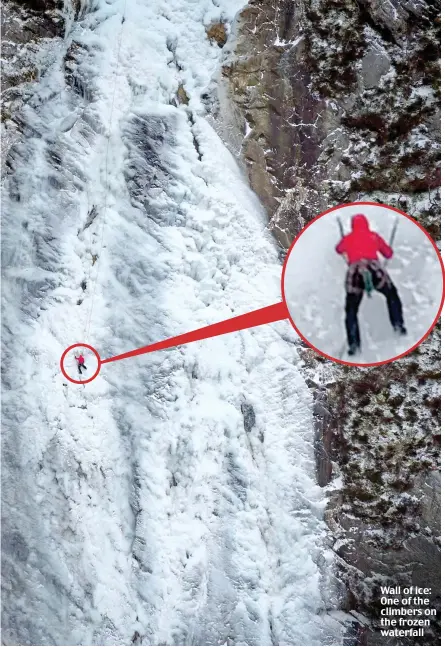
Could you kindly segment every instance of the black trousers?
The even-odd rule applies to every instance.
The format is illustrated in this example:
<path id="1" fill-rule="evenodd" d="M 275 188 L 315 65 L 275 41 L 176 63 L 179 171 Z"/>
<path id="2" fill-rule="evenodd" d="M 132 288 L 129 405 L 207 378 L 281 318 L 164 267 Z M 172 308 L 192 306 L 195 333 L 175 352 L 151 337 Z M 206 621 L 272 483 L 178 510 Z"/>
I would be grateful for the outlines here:
<path id="1" fill-rule="evenodd" d="M 85 364 L 78 364 L 78 368 L 79 374 L 82 374 L 81 368 L 85 368 L 83 369 L 87 370 L 87 366 L 86 368 Z"/>
<path id="2" fill-rule="evenodd" d="M 402 304 L 396 288 L 386 271 L 382 268 L 378 262 L 372 261 L 368 263 L 362 263 L 350 266 L 347 276 L 346 285 L 347 291 L 345 309 L 346 314 L 345 321 L 348 343 L 350 347 L 355 347 L 359 348 L 361 344 L 358 320 L 358 312 L 365 288 L 365 284 L 363 276 L 364 271 L 369 271 L 374 289 L 381 293 L 386 298 L 389 318 L 393 328 L 397 329 L 404 326 L 403 311 Z"/>

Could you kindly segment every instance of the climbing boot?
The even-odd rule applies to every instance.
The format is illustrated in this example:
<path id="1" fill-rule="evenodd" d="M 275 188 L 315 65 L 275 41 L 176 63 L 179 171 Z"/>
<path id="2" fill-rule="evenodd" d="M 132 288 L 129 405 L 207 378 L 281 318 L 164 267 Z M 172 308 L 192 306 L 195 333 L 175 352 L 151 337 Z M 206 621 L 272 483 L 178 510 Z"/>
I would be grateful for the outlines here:
<path id="1" fill-rule="evenodd" d="M 348 354 L 349 356 L 353 356 L 357 354 L 360 350 L 360 346 L 356 344 L 351 344 L 348 350 Z"/>

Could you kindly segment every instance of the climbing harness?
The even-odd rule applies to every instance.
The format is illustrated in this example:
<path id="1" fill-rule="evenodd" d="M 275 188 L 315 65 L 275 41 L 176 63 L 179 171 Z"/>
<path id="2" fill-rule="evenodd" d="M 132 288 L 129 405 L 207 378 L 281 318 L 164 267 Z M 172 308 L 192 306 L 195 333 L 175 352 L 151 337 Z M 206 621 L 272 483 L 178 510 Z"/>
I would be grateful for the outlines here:
<path id="1" fill-rule="evenodd" d="M 361 294 L 364 288 L 368 295 L 371 296 L 370 292 L 375 289 L 380 290 L 386 285 L 391 288 L 392 283 L 388 274 L 379 261 L 362 261 L 349 265 L 346 277 L 346 290 L 348 294 Z M 360 284 L 359 277 L 363 279 L 363 284 Z M 369 291 L 369 283 L 371 288 Z"/>

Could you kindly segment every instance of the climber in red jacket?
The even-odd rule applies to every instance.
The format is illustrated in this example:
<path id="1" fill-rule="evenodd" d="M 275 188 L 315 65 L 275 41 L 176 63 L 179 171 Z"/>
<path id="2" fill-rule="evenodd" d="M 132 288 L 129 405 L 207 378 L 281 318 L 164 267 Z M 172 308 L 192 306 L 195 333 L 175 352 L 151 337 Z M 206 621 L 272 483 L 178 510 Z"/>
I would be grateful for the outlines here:
<path id="1" fill-rule="evenodd" d="M 84 363 L 84 358 L 82 354 L 75 356 L 75 357 L 78 367 L 79 374 L 82 374 L 81 368 L 87 370 L 87 368 Z"/>
<path id="2" fill-rule="evenodd" d="M 345 320 L 349 349 L 347 354 L 354 355 L 360 350 L 361 343 L 358 321 L 358 311 L 365 288 L 369 295 L 374 288 L 386 297 L 389 316 L 392 325 L 395 331 L 401 334 L 406 334 L 404 323 L 402 305 L 397 290 L 386 271 L 380 263 L 378 253 L 389 260 L 393 255 L 393 250 L 379 234 L 370 230 L 367 218 L 362 213 L 352 216 L 352 232 L 342 238 L 336 248 L 337 253 L 344 254 L 349 265 L 346 278 L 346 302 L 345 306 L 346 316 Z"/>

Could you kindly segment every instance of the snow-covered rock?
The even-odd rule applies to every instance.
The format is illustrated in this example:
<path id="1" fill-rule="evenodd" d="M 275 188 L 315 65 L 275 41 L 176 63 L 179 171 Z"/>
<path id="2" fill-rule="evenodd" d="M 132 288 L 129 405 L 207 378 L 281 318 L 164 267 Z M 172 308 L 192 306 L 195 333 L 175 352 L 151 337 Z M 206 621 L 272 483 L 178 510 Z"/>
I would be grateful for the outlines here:
<path id="1" fill-rule="evenodd" d="M 233 129 L 237 125 L 245 164 L 251 185 L 268 211 L 271 230 L 286 249 L 306 222 L 331 206 L 361 200 L 382 202 L 401 209 L 421 222 L 437 243 L 440 239 L 439 155 L 440 151 L 439 89 L 440 85 L 440 3 L 436 0 L 343 0 L 251 0 L 239 16 L 236 40 L 222 70 L 234 110 L 224 113 Z M 377 574 L 435 588 L 433 598 L 438 590 L 439 557 L 436 542 L 440 526 L 438 500 L 440 480 L 435 477 L 439 462 L 440 421 L 439 417 L 440 325 L 415 353 L 387 367 L 357 370 L 333 366 L 308 348 L 302 351 L 307 381 L 315 397 L 316 446 L 319 481 L 324 486 L 332 476 L 345 484 L 332 493 L 327 519 L 342 546 L 341 577 L 348 587 L 347 609 L 361 610 L 379 623 Z M 370 630 L 366 644 L 382 644 L 380 634 Z M 439 634 L 435 626 L 429 640 L 437 642 Z M 360 542 L 350 528 L 359 528 Z M 246 120 L 250 127 L 244 139 Z M 379 558 L 384 551 L 385 565 Z"/>

